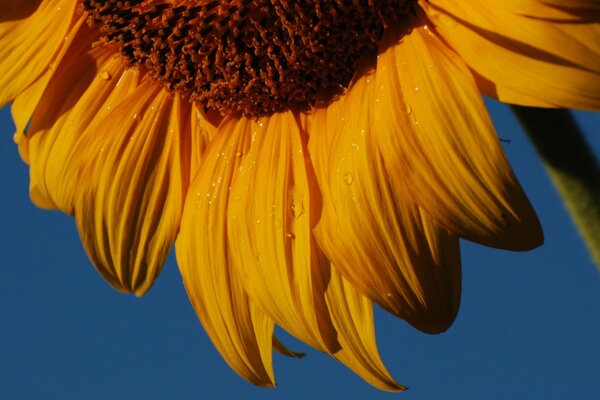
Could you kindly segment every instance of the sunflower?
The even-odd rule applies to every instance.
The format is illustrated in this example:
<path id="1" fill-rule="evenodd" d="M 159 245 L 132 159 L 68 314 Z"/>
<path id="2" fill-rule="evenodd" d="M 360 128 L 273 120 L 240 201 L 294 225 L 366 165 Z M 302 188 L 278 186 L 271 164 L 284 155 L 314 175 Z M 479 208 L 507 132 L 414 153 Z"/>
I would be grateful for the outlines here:
<path id="1" fill-rule="evenodd" d="M 439 333 L 451 326 L 459 308 L 461 285 L 459 238 L 502 249 L 527 250 L 539 246 L 544 238 L 537 217 L 511 170 L 482 101 L 482 94 L 517 105 L 597 109 L 600 104 L 600 7 L 596 0 L 521 0 L 517 1 L 383 0 L 221 0 L 0 0 L 0 105 L 11 103 L 20 155 L 30 166 L 30 196 L 38 207 L 61 210 L 74 216 L 84 247 L 97 270 L 117 290 L 142 296 L 153 284 L 173 243 L 185 288 L 205 330 L 226 362 L 245 379 L 262 386 L 273 386 L 272 350 L 299 358 L 273 335 L 277 325 L 307 344 L 336 358 L 378 389 L 403 390 L 384 367 L 376 348 L 373 321 L 374 303 L 424 332 Z"/>

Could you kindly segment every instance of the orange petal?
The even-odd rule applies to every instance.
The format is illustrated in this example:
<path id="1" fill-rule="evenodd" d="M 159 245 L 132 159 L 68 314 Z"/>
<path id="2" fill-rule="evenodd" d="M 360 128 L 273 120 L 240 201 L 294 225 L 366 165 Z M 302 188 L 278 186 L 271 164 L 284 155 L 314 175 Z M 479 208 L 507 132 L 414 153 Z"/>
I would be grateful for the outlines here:
<path id="1" fill-rule="evenodd" d="M 438 332 L 445 330 L 455 318 L 460 297 L 460 258 L 457 238 L 440 228 L 414 204 L 402 176 L 391 170 L 381 157 L 382 148 L 376 145 L 379 135 L 402 134 L 395 132 L 383 132 L 390 127 L 372 118 L 372 110 L 378 99 L 374 97 L 374 80 L 369 76 L 363 76 L 348 91 L 341 100 L 332 104 L 326 109 L 317 109 L 308 121 L 310 136 L 309 147 L 323 197 L 323 213 L 315 232 L 318 242 L 332 263 L 348 281 L 364 295 L 423 331 Z"/>
<path id="2" fill-rule="evenodd" d="M 273 349 L 279 353 L 286 356 L 293 358 L 303 358 L 305 355 L 305 353 L 297 352 L 295 352 L 291 350 L 284 345 L 274 336 L 273 339 Z"/>
<path id="3" fill-rule="evenodd" d="M 600 11 L 600 3 L 596 0 L 504 0 L 494 3 L 494 7 L 502 9 L 512 13 L 519 14 L 538 19 L 543 19 L 556 22 L 584 20 L 589 19 L 598 18 L 598 11 Z"/>
<path id="4" fill-rule="evenodd" d="M 385 160 L 402 184 L 409 197 L 427 211 L 434 220 L 455 234 L 489 246 L 517 250 L 526 250 L 541 245 L 543 237 L 537 217 L 509 166 L 479 93 L 464 62 L 441 42 L 425 25 L 415 28 L 398 43 L 390 46 L 379 55 L 377 71 L 373 87 L 375 91 L 374 117 L 378 132 L 375 138 Z"/>
<path id="5" fill-rule="evenodd" d="M 11 4 L 2 3 L 2 9 L 16 7 L 10 10 L 6 18 L 13 18 L 22 17 L 23 19 L 0 20 L 0 75 L 0 108 L 13 99 L 33 82 L 47 69 L 55 67 L 51 62 L 56 53 L 60 48 L 71 25 L 77 2 L 65 0 L 47 0 L 39 3 L 39 7 L 35 8 L 22 2 Z M 0 15 L 5 15 L 3 11 Z"/>
<path id="6" fill-rule="evenodd" d="M 592 18 L 581 9 L 580 19 L 569 21 L 546 20 L 537 16 L 530 17 L 507 9 L 483 0 L 478 0 L 467 3 L 444 0 L 433 0 L 424 6 L 435 28 L 476 73 L 494 84 L 480 87 L 485 93 L 502 101 L 523 105 L 564 107 L 596 110 L 600 108 L 600 26 L 597 22 L 599 14 L 597 4 Z M 577 10 L 577 4 L 566 9 Z"/>
<path id="7" fill-rule="evenodd" d="M 173 97 L 152 82 L 148 81 L 136 89 L 101 121 L 89 127 L 90 131 L 73 151 L 80 159 L 74 206 L 78 229 L 87 252 L 98 270 L 116 289 L 141 295 L 150 288 L 162 266 L 178 230 L 185 195 L 189 184 L 186 180 L 190 166 L 182 162 L 182 154 L 190 150 L 190 104 Z"/>
<path id="8" fill-rule="evenodd" d="M 53 76 L 62 72 L 63 68 L 68 68 L 66 65 L 79 62 L 79 57 L 85 57 L 85 53 L 92 47 L 92 43 L 98 39 L 99 33 L 92 30 L 85 23 L 85 17 L 81 16 L 74 24 L 65 37 L 62 45 L 52 58 L 51 63 L 56 67 L 44 70 L 35 81 L 15 97 L 11 105 L 11 110 L 16 129 L 16 135 L 19 137 L 24 134 L 27 126 L 31 120 L 32 115 Z M 62 93 L 52 93 L 47 96 L 53 96 L 62 95 Z M 54 99 L 58 102 L 64 102 L 65 100 Z M 27 155 L 25 161 L 28 162 Z M 67 60 L 64 59 L 66 54 Z"/>
<path id="9" fill-rule="evenodd" d="M 232 190 L 228 211 L 228 234 L 230 255 L 242 274 L 249 297 L 278 324 L 297 338 L 322 351 L 333 352 L 338 348 L 335 331 L 329 317 L 324 295 L 326 280 L 325 272 L 321 267 L 311 230 L 318 212 L 318 201 L 315 197 L 315 182 L 305 156 L 303 138 L 292 113 L 288 112 L 261 119 L 257 122 L 243 119 L 238 123 L 252 138 L 250 149 L 245 154 Z"/>
<path id="10" fill-rule="evenodd" d="M 30 195 L 36 205 L 46 208 L 58 208 L 70 214 L 74 213 L 75 182 L 80 162 L 86 163 L 74 149 L 77 144 L 85 139 L 86 135 L 96 135 L 95 130 L 90 126 L 99 121 L 126 95 L 139 85 L 138 73 L 134 71 L 124 72 L 120 59 L 114 57 L 114 48 L 100 46 L 89 52 L 86 47 L 73 46 L 50 81 L 33 116 L 27 135 L 21 138 L 20 147 L 26 147 L 30 164 Z"/>
<path id="11" fill-rule="evenodd" d="M 407 389 L 395 381 L 385 367 L 380 358 L 377 348 L 373 323 L 372 302 L 357 291 L 333 268 L 329 285 L 326 293 L 327 301 L 338 335 L 342 349 L 333 356 L 346 365 L 372 385 L 380 389 L 390 391 L 399 391 Z"/>
<path id="12" fill-rule="evenodd" d="M 179 235 L 176 244 L 177 259 L 188 295 L 206 331 L 217 349 L 233 370 L 252 383 L 263 386 L 273 386 L 272 349 L 273 322 L 254 306 L 244 291 L 242 279 L 229 252 L 227 242 L 227 223 L 226 216 L 230 200 L 229 191 L 242 158 L 236 154 L 246 152 L 250 145 L 250 136 L 243 126 L 234 120 L 227 120 L 211 144 L 188 193 Z"/>

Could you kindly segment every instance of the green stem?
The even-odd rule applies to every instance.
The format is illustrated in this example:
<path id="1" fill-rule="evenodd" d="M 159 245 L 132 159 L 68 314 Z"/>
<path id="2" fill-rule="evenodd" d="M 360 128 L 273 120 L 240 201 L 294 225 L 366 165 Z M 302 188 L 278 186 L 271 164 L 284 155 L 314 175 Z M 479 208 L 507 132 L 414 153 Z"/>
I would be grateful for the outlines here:
<path id="1" fill-rule="evenodd" d="M 590 149 L 578 125 L 568 110 L 558 109 L 547 109 L 511 106 L 529 136 L 545 166 L 546 170 L 564 201 L 565 205 L 584 240 L 596 264 L 600 269 L 600 167 L 594 155 Z"/>

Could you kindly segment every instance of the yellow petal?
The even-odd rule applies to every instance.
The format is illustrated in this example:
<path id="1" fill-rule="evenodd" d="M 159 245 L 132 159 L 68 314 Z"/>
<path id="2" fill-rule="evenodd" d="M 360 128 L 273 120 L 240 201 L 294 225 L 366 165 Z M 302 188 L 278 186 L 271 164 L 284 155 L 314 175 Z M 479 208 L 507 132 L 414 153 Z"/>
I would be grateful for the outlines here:
<path id="1" fill-rule="evenodd" d="M 286 356 L 293 358 L 303 358 L 305 355 L 305 353 L 297 352 L 295 352 L 291 350 L 284 345 L 274 336 L 273 339 L 273 349 L 279 353 Z"/>
<path id="2" fill-rule="evenodd" d="M 65 37 L 63 44 L 52 59 L 52 64 L 58 67 L 47 69 L 29 86 L 20 93 L 13 101 L 11 105 L 11 110 L 16 129 L 18 135 L 24 132 L 33 112 L 37 106 L 49 82 L 53 75 L 64 68 L 66 63 L 62 62 L 65 55 L 69 56 L 69 61 L 77 59 L 74 57 L 82 57 L 85 52 L 91 48 L 92 43 L 99 38 L 98 33 L 90 29 L 85 22 L 85 17 L 81 16 L 75 23 Z"/>
<path id="3" fill-rule="evenodd" d="M 323 197 L 323 212 L 315 231 L 318 242 L 334 265 L 346 279 L 364 295 L 423 331 L 438 332 L 447 329 L 455 317 L 460 297 L 460 258 L 457 238 L 438 227 L 413 202 L 402 175 L 389 169 L 381 155 L 382 148 L 377 145 L 379 135 L 399 135 L 403 132 L 383 132 L 390 127 L 383 121 L 374 121 L 372 113 L 375 103 L 381 100 L 374 97 L 374 80 L 369 76 L 363 76 L 348 91 L 341 100 L 313 113 L 308 124 L 311 133 L 309 147 Z"/>
<path id="4" fill-rule="evenodd" d="M 77 189 L 75 181 L 79 168 L 79 164 L 87 162 L 74 149 L 77 144 L 85 139 L 87 135 L 98 135 L 92 126 L 94 121 L 99 122 L 126 95 L 139 85 L 138 73 L 134 71 L 124 72 L 120 59 L 114 57 L 114 49 L 102 46 L 97 47 L 88 53 L 85 47 L 74 46 L 70 50 L 49 83 L 34 114 L 27 135 L 21 139 L 20 147 L 27 146 L 30 165 L 30 195 L 35 204 L 44 208 L 58 208 L 70 214 L 74 212 L 74 196 Z"/>
<path id="5" fill-rule="evenodd" d="M 595 18 L 591 18 L 582 11 L 581 20 L 563 21 L 545 20 L 536 16 L 531 17 L 513 12 L 484 0 L 472 1 L 468 3 L 444 0 L 435 0 L 424 6 L 435 28 L 476 73 L 495 84 L 494 92 L 484 86 L 485 93 L 502 101 L 525 105 L 577 108 L 594 110 L 600 108 L 600 26 L 598 22 L 598 11 L 596 5 Z"/>
<path id="6" fill-rule="evenodd" d="M 600 11 L 600 3 L 596 0 L 505 0 L 494 2 L 494 7 L 502 9 L 513 13 L 535 18 L 550 20 L 555 22 L 562 21 L 573 21 L 585 19 L 593 20 L 598 18 L 598 11 Z"/>
<path id="7" fill-rule="evenodd" d="M 194 104 L 192 105 L 191 120 L 191 131 L 192 151 L 187 153 L 191 158 L 189 163 L 190 165 L 190 175 L 192 178 L 199 169 L 204 154 L 209 144 L 216 133 L 220 120 L 215 120 L 214 115 L 207 115 L 198 105 Z"/>
<path id="8" fill-rule="evenodd" d="M 35 11 L 29 15 L 33 7 L 25 6 L 19 2 L 17 9 L 9 12 L 10 17 L 24 16 L 24 19 L 10 20 L 0 20 L 0 84 L 0 107 L 8 103 L 38 78 L 44 70 L 54 68 L 51 61 L 60 48 L 71 25 L 77 2 L 65 0 L 49 0 L 41 2 Z M 3 3 L 2 7 L 9 6 Z"/>
<path id="9" fill-rule="evenodd" d="M 516 179 L 507 161 L 479 93 L 464 62 L 450 50 L 426 27 L 415 28 L 398 43 L 390 46 L 379 55 L 374 95 L 376 99 L 374 111 L 378 133 L 375 137 L 387 163 L 403 182 L 404 189 L 409 197 L 422 207 L 440 224 L 459 236 L 490 246 L 515 250 L 526 250 L 541 245 L 543 237 L 537 217 Z"/>
<path id="10" fill-rule="evenodd" d="M 373 323 L 373 314 L 371 301 L 353 288 L 336 270 L 332 268 L 331 278 L 326 295 L 327 301 L 338 335 L 338 339 L 342 348 L 333 356 L 346 365 L 372 385 L 382 390 L 393 391 L 405 390 L 406 388 L 395 381 L 385 367 L 380 358 L 377 348 Z"/>
<path id="11" fill-rule="evenodd" d="M 229 190 L 242 158 L 236 154 L 246 152 L 250 145 L 250 138 L 243 125 L 237 124 L 234 119 L 225 122 L 211 144 L 188 193 L 180 231 L 176 244 L 177 260 L 188 295 L 207 333 L 220 353 L 233 370 L 252 383 L 263 386 L 274 386 L 272 362 L 272 338 L 274 325 L 272 320 L 255 308 L 244 291 L 241 277 L 228 250 L 226 213 L 230 201 Z"/>
<path id="12" fill-rule="evenodd" d="M 338 348 L 335 331 L 330 321 L 324 296 L 326 277 L 320 263 L 318 251 L 314 243 L 311 229 L 317 217 L 318 201 L 315 197 L 316 188 L 310 167 L 307 163 L 302 136 L 292 113 L 274 114 L 257 122 L 242 119 L 239 123 L 253 139 L 250 148 L 245 154 L 232 190 L 228 213 L 228 233 L 230 254 L 236 266 L 240 267 L 249 297 L 279 325 L 302 341 L 322 351 L 333 352 Z"/>
<path id="13" fill-rule="evenodd" d="M 189 139 L 191 108 L 189 104 L 171 96 L 150 80 L 136 89 L 99 123 L 89 127 L 89 132 L 72 152 L 82 159 L 75 190 L 75 216 L 82 241 L 89 256 L 99 271 L 116 289 L 141 295 L 150 288 L 161 268 L 177 233 L 185 195 L 189 182 L 185 182 L 190 166 L 183 163 L 181 154 L 190 150 Z"/>

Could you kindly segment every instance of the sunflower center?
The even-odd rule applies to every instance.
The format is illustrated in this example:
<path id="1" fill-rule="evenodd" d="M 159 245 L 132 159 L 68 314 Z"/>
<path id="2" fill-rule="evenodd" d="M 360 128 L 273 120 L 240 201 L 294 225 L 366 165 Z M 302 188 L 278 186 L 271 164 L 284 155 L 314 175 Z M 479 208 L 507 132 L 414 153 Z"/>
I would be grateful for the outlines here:
<path id="1" fill-rule="evenodd" d="M 83 9 L 89 13 L 89 23 L 100 27 L 104 41 L 116 44 L 128 65 L 142 66 L 152 78 L 162 83 L 166 88 L 221 114 L 240 113 L 249 117 L 257 117 L 296 107 L 309 107 L 314 104 L 318 93 L 335 90 L 348 85 L 363 54 L 376 47 L 385 28 L 395 23 L 405 14 L 413 11 L 417 0 L 128 0 L 83 0 Z"/>

